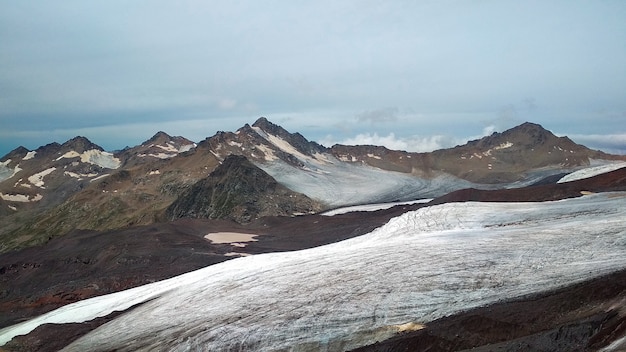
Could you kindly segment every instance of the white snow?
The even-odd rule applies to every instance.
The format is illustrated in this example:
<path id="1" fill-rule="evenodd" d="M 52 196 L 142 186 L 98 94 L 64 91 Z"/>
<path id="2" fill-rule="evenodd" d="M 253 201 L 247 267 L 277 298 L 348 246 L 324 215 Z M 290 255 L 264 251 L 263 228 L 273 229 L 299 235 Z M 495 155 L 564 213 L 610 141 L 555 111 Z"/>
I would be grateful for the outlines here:
<path id="1" fill-rule="evenodd" d="M 158 175 L 160 174 L 160 170 L 153 170 L 149 172 L 148 175 Z"/>
<path id="2" fill-rule="evenodd" d="M 547 203 L 454 203 L 425 208 L 404 214 L 369 234 L 334 244 L 296 252 L 264 254 L 238 258 L 159 282 L 71 304 L 34 319 L 0 330 L 0 345 L 45 323 L 81 322 L 138 304 L 143 304 L 103 325 L 67 346 L 64 351 L 151 350 L 185 351 L 190 350 L 346 350 L 389 337 L 404 327 L 417 329 L 435 319 L 470 308 L 554 288 L 594 277 L 626 266 L 626 196 L 601 194 Z"/>
<path id="3" fill-rule="evenodd" d="M 470 156 L 470 160 L 471 159 L 475 157 L 481 159 L 487 156 L 491 156 L 492 152 L 495 150 L 500 150 L 509 148 L 513 146 L 514 144 L 510 142 L 506 142 L 502 143 L 499 145 L 485 151 L 481 153 L 474 153 Z M 461 159 L 466 159 L 466 156 L 462 156 Z M 494 158 L 492 157 L 492 159 L 496 159 Z"/>
<path id="4" fill-rule="evenodd" d="M 51 173 L 57 169 L 54 167 L 52 167 L 35 174 L 34 174 L 29 177 L 28 176 L 28 181 L 33 185 L 40 188 L 45 189 L 45 183 L 43 179 L 43 178 Z"/>
<path id="5" fill-rule="evenodd" d="M 262 151 L 265 156 L 265 158 L 263 158 L 267 161 L 272 161 L 280 159 L 275 155 L 273 150 L 270 148 L 266 146 L 261 144 L 256 146 L 256 149 Z"/>
<path id="6" fill-rule="evenodd" d="M 569 182 L 592 177 L 598 175 L 616 170 L 621 168 L 626 167 L 626 162 L 620 162 L 618 163 L 614 163 L 597 166 L 588 167 L 571 173 L 561 178 L 557 183 L 562 183 Z"/>
<path id="7" fill-rule="evenodd" d="M 27 153 L 22 160 L 24 161 L 29 160 L 34 158 L 37 152 L 35 151 L 31 151 L 27 152 Z"/>
<path id="8" fill-rule="evenodd" d="M 292 145 L 288 142 L 280 137 L 267 133 L 258 127 L 252 127 L 259 135 L 275 146 L 279 149 L 285 152 L 294 156 L 302 161 L 307 162 L 313 162 L 311 161 L 320 162 L 324 162 L 324 159 L 319 160 L 315 158 L 315 154 L 313 157 L 305 155 L 299 151 Z M 316 155 L 320 155 L 317 152 Z"/>
<path id="9" fill-rule="evenodd" d="M 493 149 L 497 150 L 506 149 L 512 147 L 514 144 L 510 142 L 506 141 L 508 142 L 503 143 L 498 146 L 497 146 Z"/>
<path id="10" fill-rule="evenodd" d="M 1 162 L 0 163 L 0 182 L 11 178 L 20 171 L 23 170 L 19 167 L 19 163 L 12 169 L 7 166 L 13 161 L 10 159 L 5 160 L 7 161 Z"/>
<path id="11" fill-rule="evenodd" d="M 449 175 L 440 175 L 429 179 L 419 178 L 407 173 L 388 171 L 362 164 L 341 163 L 331 155 L 327 155 L 328 160 L 335 161 L 320 163 L 315 161 L 303 162 L 306 167 L 302 168 L 295 167 L 280 160 L 255 164 L 273 177 L 279 182 L 292 190 L 306 195 L 311 198 L 321 201 L 331 208 L 359 204 L 364 204 L 386 202 L 435 197 L 453 190 L 478 186 L 468 181 Z"/>
<path id="12" fill-rule="evenodd" d="M 90 182 L 93 182 L 104 178 L 110 175 L 111 174 L 103 174 L 90 180 Z"/>
<path id="13" fill-rule="evenodd" d="M 197 146 L 198 145 L 194 143 L 192 144 L 184 145 L 179 148 L 179 153 L 183 153 L 189 151 Z"/>
<path id="14" fill-rule="evenodd" d="M 37 194 L 31 198 L 29 195 L 17 194 L 8 194 L 0 193 L 0 198 L 7 201 L 20 202 L 34 202 L 43 199 L 43 197 L 41 194 Z"/>
<path id="15" fill-rule="evenodd" d="M 320 213 L 320 215 L 327 216 L 331 216 L 353 212 L 368 211 L 368 212 L 380 210 L 384 209 L 388 209 L 397 205 L 405 205 L 423 203 L 427 203 L 433 199 L 428 197 L 428 199 L 424 199 L 402 202 L 377 203 L 352 206 L 339 208 Z"/>
<path id="16" fill-rule="evenodd" d="M 80 157 L 81 162 L 93 164 L 105 168 L 113 169 L 117 169 L 121 165 L 121 161 L 117 158 L 111 153 L 101 151 L 96 149 L 92 149 L 81 153 L 75 151 L 71 151 L 67 152 L 55 160 L 57 161 L 67 157 L 69 159 L 73 158 Z"/>
<path id="17" fill-rule="evenodd" d="M 64 174 L 71 177 L 81 180 L 86 178 L 90 178 L 98 176 L 98 174 L 96 173 L 91 173 L 87 174 L 77 173 L 66 171 L 65 170 Z"/>
<path id="18" fill-rule="evenodd" d="M 151 153 L 149 154 L 138 154 L 139 157 L 144 157 L 149 156 L 154 157 L 160 159 L 168 159 L 173 157 L 177 155 L 176 153 Z"/>
<path id="19" fill-rule="evenodd" d="M 172 141 L 169 142 L 167 142 L 165 146 L 152 144 L 146 147 L 148 148 L 153 147 L 157 147 L 161 149 L 166 152 L 144 154 L 146 153 L 138 154 L 139 157 L 144 157 L 148 156 L 153 157 L 160 159 L 168 159 L 177 156 L 178 154 L 186 152 L 198 146 L 195 143 L 191 144 L 183 145 L 179 147 L 174 146 Z"/>

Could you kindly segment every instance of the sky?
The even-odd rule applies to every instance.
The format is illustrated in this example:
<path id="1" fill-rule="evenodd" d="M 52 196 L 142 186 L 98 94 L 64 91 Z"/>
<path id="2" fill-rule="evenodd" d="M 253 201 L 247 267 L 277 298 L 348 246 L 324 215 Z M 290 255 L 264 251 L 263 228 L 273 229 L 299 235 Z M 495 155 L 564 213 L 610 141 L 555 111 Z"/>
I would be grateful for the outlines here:
<path id="1" fill-rule="evenodd" d="M 350 1 L 266 1 L 60 0 L 52 2 L 22 0 L 0 2 L 0 156 L 21 145 L 31 150 L 51 142 L 63 142 L 79 134 L 110 151 L 142 143 L 160 130 L 198 142 L 220 131 L 233 131 L 262 117 L 326 146 L 334 144 L 374 144 L 411 151 L 426 151 L 453 146 L 530 121 L 593 148 L 626 155 L 626 1 L 612 1 L 445 1 Z"/>

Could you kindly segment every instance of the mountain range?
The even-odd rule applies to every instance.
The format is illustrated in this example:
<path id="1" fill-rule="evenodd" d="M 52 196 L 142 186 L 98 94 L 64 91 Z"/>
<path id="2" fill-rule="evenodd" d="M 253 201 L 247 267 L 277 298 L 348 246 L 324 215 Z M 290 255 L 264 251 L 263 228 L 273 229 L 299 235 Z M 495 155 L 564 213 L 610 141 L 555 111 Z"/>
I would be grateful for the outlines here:
<path id="1" fill-rule="evenodd" d="M 560 137 L 531 122 L 453 148 L 424 153 L 413 153 L 369 145 L 357 146 L 335 145 L 328 148 L 262 118 L 233 132 L 220 132 L 197 143 L 182 137 L 159 132 L 141 145 L 108 152 L 81 136 L 60 144 L 54 142 L 31 151 L 20 146 L 0 159 L 0 313 L 0 328 L 74 302 L 170 278 L 183 273 L 249 255 L 313 248 L 364 235 L 406 213 L 454 202 L 540 202 L 579 197 L 582 193 L 626 191 L 626 156 L 608 154 L 582 146 L 565 137 Z M 336 212 L 330 217 L 324 212 L 342 207 L 381 203 L 392 204 L 371 212 Z M 251 233 L 256 239 L 225 242 L 204 238 L 208 233 Z M 51 330 L 44 329 L 34 336 L 49 336 Z M 17 345 L 32 347 L 34 342 L 21 342 Z"/>
<path id="2" fill-rule="evenodd" d="M 62 144 L 52 143 L 32 151 L 19 147 L 0 158 L 0 251 L 41 243 L 74 229 L 107 230 L 164 221 L 182 217 L 230 218 L 239 222 L 246 222 L 261 216 L 293 215 L 349 205 L 437 197 L 452 191 L 465 188 L 492 189 L 518 187 L 535 183 L 546 177 L 570 172 L 578 168 L 608 161 L 625 160 L 625 156 L 611 155 L 576 144 L 566 137 L 557 137 L 537 124 L 527 123 L 454 148 L 425 153 L 414 153 L 390 150 L 379 146 L 353 146 L 337 145 L 327 148 L 308 140 L 298 133 L 291 133 L 262 117 L 252 125 L 246 125 L 234 132 L 220 132 L 196 144 L 183 137 L 172 137 L 161 131 L 141 145 L 115 152 L 107 152 L 83 137 L 77 137 Z M 222 170 L 223 162 L 231 155 L 245 156 L 248 170 L 258 168 L 264 172 L 266 181 L 284 187 L 284 200 L 293 198 L 290 205 L 262 209 L 249 202 L 234 213 L 229 209 L 215 209 L 226 205 L 203 201 L 193 205 L 193 195 L 206 188 L 215 177 L 229 178 L 229 170 Z M 247 191 L 246 198 L 251 196 L 250 192 L 266 192 L 263 186 Z M 180 203 L 197 210 L 183 212 Z M 227 193 L 236 198 L 236 189 L 235 185 Z M 260 175 L 260 170 L 247 175 Z M 235 163 L 244 163 L 240 157 Z"/>

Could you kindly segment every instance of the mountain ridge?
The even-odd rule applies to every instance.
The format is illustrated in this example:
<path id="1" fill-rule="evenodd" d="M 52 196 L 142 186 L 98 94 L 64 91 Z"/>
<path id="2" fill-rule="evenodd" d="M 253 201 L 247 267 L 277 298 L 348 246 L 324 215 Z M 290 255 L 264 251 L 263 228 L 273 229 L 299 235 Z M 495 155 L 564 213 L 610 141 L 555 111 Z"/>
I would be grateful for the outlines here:
<path id="1" fill-rule="evenodd" d="M 568 137 L 557 137 L 537 124 L 528 123 L 451 148 L 425 153 L 415 153 L 393 150 L 380 146 L 351 146 L 335 145 L 329 148 L 308 140 L 299 133 L 292 133 L 262 117 L 251 125 L 246 124 L 234 132 L 220 131 L 198 143 L 160 131 L 140 145 L 112 153 L 107 152 L 83 137 L 76 137 L 62 144 L 52 143 L 32 151 L 19 147 L 2 158 L 0 164 L 0 251 L 41 242 L 75 229 L 105 230 L 164 221 L 166 209 L 181 195 L 210 174 L 231 155 L 241 155 L 295 194 L 302 194 L 302 208 L 307 209 L 306 203 L 313 200 L 325 209 L 348 205 L 439 197 L 449 192 L 465 188 L 488 189 L 519 187 L 532 184 L 551 176 L 571 172 L 588 165 L 596 159 L 626 160 L 626 156 L 617 156 L 595 151 L 574 143 Z M 272 215 L 279 215 L 279 206 Z"/>

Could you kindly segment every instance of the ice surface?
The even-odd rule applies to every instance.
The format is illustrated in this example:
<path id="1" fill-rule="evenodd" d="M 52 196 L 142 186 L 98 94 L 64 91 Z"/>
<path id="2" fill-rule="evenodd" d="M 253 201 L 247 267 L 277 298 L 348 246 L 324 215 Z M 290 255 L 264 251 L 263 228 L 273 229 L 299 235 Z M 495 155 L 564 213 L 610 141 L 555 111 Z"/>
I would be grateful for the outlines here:
<path id="1" fill-rule="evenodd" d="M 12 160 L 8 159 L 4 162 L 0 162 L 0 182 L 10 178 L 12 177 L 20 171 L 22 170 L 19 166 L 19 164 L 17 165 L 12 169 L 8 167 Z"/>
<path id="2" fill-rule="evenodd" d="M 323 202 L 331 207 L 337 207 L 349 205 L 409 200 L 435 197 L 457 189 L 477 186 L 470 182 L 448 175 L 442 175 L 429 179 L 420 178 L 404 173 L 388 171 L 365 165 L 341 162 L 329 154 L 324 162 L 319 162 L 310 159 L 303 161 L 305 168 L 297 168 L 280 160 L 255 164 L 281 183 L 292 190 Z"/>
<path id="3" fill-rule="evenodd" d="M 331 216 L 353 212 L 370 211 L 375 211 L 384 209 L 388 209 L 397 205 L 404 205 L 422 203 L 427 203 L 433 199 L 429 198 L 427 199 L 423 199 L 411 201 L 399 202 L 380 203 L 360 205 L 339 208 L 327 211 L 319 214 L 325 216 Z"/>
<path id="4" fill-rule="evenodd" d="M 592 177 L 598 175 L 616 170 L 621 168 L 626 167 L 626 162 L 621 162 L 617 163 L 612 163 L 603 165 L 588 167 L 571 173 L 567 175 L 560 179 L 557 183 L 562 183 L 569 182 Z"/>
<path id="5" fill-rule="evenodd" d="M 458 203 L 438 205 L 403 214 L 369 234 L 330 245 L 294 252 L 265 254 L 235 259 L 160 282 L 71 304 L 30 321 L 0 330 L 0 344 L 43 323 L 83 321 L 144 302 L 141 306 L 118 317 L 72 343 L 65 351 L 144 350 L 184 351 L 189 350 L 338 350 L 354 348 L 389 336 L 405 323 L 425 324 L 437 318 L 476 306 L 554 288 L 626 267 L 626 193 L 598 194 L 560 201 L 540 203 Z"/>
<path id="6" fill-rule="evenodd" d="M 79 157 L 81 160 L 81 162 L 94 164 L 104 168 L 117 169 L 121 165 L 121 161 L 117 158 L 111 153 L 101 151 L 96 149 L 92 149 L 81 153 L 75 151 L 71 151 L 67 152 L 55 160 L 59 160 L 65 158 L 72 158 Z"/>

